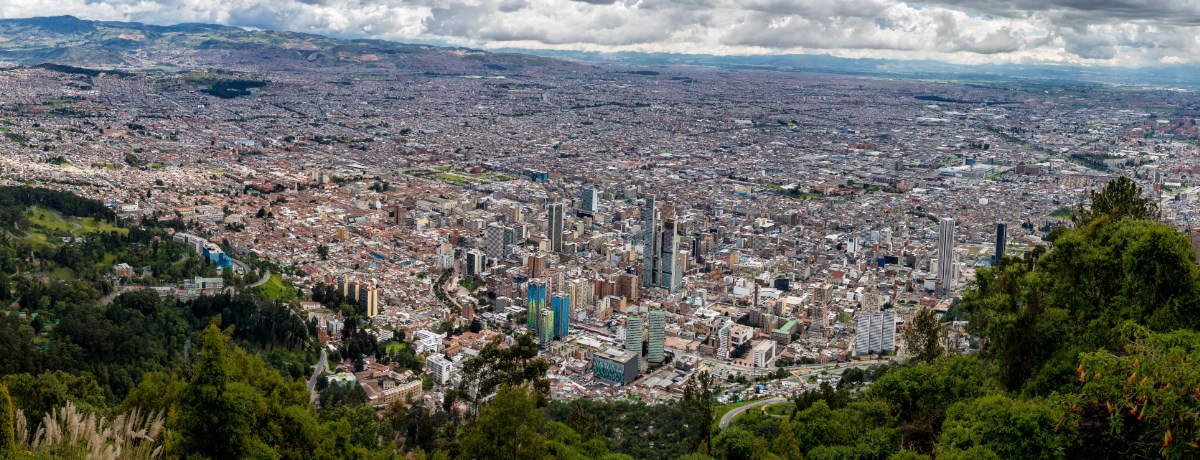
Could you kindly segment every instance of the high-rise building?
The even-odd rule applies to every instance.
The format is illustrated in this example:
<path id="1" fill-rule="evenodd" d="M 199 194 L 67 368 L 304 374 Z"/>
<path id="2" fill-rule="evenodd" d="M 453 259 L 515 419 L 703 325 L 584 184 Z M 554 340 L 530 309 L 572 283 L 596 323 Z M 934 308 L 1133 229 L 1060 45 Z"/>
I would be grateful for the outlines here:
<path id="1" fill-rule="evenodd" d="M 667 203 L 660 212 L 653 198 L 648 198 L 644 212 L 645 217 L 643 233 L 642 282 L 643 287 L 660 287 L 675 293 L 681 286 L 683 269 L 678 247 L 675 208 L 673 203 Z"/>
<path id="2" fill-rule="evenodd" d="M 1005 223 L 998 223 L 996 229 L 995 254 L 993 258 L 993 264 L 998 263 L 1003 258 L 1006 248 L 1006 229 L 1007 227 Z"/>
<path id="3" fill-rule="evenodd" d="M 487 257 L 494 261 L 498 261 L 504 258 L 505 242 L 505 228 L 496 222 L 491 222 L 484 230 L 484 251 Z"/>
<path id="4" fill-rule="evenodd" d="M 939 225 L 938 254 L 938 268 L 937 275 L 940 285 L 942 293 L 950 293 L 955 286 L 956 280 L 956 269 L 954 249 L 955 241 L 955 220 L 951 218 L 941 218 Z"/>
<path id="5" fill-rule="evenodd" d="M 647 315 L 648 319 L 648 331 L 647 358 L 649 363 L 657 365 L 662 363 L 664 359 L 665 329 L 665 311 L 662 309 L 650 309 Z"/>
<path id="6" fill-rule="evenodd" d="M 545 346 L 554 339 L 554 324 L 555 316 L 553 311 L 547 308 L 542 310 L 539 317 L 537 333 L 540 346 Z"/>
<path id="7" fill-rule="evenodd" d="M 857 328 L 855 342 L 855 355 L 861 356 L 892 353 L 895 349 L 895 314 L 892 309 L 878 312 L 864 313 L 857 318 Z"/>
<path id="8" fill-rule="evenodd" d="M 630 314 L 626 319 L 625 334 L 625 348 L 640 355 L 642 350 L 644 337 L 643 331 L 644 325 L 644 320 L 640 313 Z"/>
<path id="9" fill-rule="evenodd" d="M 366 313 L 368 317 L 373 317 L 379 315 L 379 308 L 378 289 L 374 283 L 365 283 L 343 276 L 337 280 L 338 287 L 341 291 L 344 298 L 355 303 Z"/>
<path id="10" fill-rule="evenodd" d="M 598 191 L 592 186 L 588 185 L 583 187 L 581 191 L 581 195 L 580 199 L 581 205 L 580 209 L 587 214 L 592 215 L 598 211 L 599 199 Z"/>
<path id="11" fill-rule="evenodd" d="M 654 198 L 647 198 L 645 207 L 643 211 L 643 240 L 642 269 L 642 285 L 646 287 L 655 287 L 659 285 L 660 265 L 659 229 L 660 223 L 658 212 Z"/>
<path id="12" fill-rule="evenodd" d="M 555 293 L 550 300 L 551 309 L 554 313 L 553 334 L 555 338 L 562 338 L 567 336 L 569 332 L 569 323 L 571 308 L 571 301 L 569 295 L 562 293 Z"/>
<path id="13" fill-rule="evenodd" d="M 662 242 L 660 246 L 662 253 L 662 270 L 660 287 L 673 292 L 677 291 L 682 285 L 683 261 L 678 246 L 678 238 L 676 213 L 674 203 L 668 202 L 664 208 L 663 215 L 663 229 L 661 233 Z"/>
<path id="14" fill-rule="evenodd" d="M 540 252 L 529 256 L 529 276 L 532 278 L 540 278 L 545 274 L 546 264 L 546 254 Z"/>
<path id="15" fill-rule="evenodd" d="M 551 242 L 551 250 L 557 253 L 561 253 L 563 249 L 564 209 L 562 203 L 552 203 L 547 206 L 548 218 L 548 237 Z"/>
<path id="16" fill-rule="evenodd" d="M 544 310 L 547 299 L 547 283 L 539 279 L 531 279 L 528 284 L 527 323 L 527 327 L 532 331 L 541 331 L 538 327 L 538 322 L 541 318 L 540 313 Z"/>
<path id="17" fill-rule="evenodd" d="M 732 328 L 733 322 L 727 319 L 723 323 L 719 323 L 716 327 L 717 346 L 716 347 L 716 358 L 721 359 L 729 359 L 732 348 L 731 340 L 732 336 Z"/>
<path id="18" fill-rule="evenodd" d="M 465 257 L 465 269 L 467 276 L 477 276 L 485 270 L 486 264 L 486 254 L 478 249 L 472 249 L 467 251 Z"/>

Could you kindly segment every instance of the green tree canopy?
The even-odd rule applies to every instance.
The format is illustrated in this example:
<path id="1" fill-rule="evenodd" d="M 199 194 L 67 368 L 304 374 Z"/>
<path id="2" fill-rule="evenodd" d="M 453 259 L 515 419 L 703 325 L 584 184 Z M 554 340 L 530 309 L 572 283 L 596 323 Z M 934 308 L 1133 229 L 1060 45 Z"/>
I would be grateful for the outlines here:
<path id="1" fill-rule="evenodd" d="M 1124 176 L 1120 176 L 1108 183 L 1102 190 L 1089 192 L 1090 206 L 1081 201 L 1077 206 L 1072 219 L 1077 227 L 1084 225 L 1099 217 L 1106 216 L 1113 221 L 1118 221 L 1127 218 L 1137 220 L 1159 220 L 1160 214 L 1157 204 L 1144 199 L 1142 190 L 1136 183 Z"/>

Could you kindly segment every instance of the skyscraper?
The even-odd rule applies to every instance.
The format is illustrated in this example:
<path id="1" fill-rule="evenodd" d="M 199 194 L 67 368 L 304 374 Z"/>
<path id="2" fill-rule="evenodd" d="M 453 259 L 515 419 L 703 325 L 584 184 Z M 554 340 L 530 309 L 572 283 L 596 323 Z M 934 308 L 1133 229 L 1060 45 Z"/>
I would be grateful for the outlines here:
<path id="1" fill-rule="evenodd" d="M 569 295 L 562 293 L 556 293 L 550 298 L 551 309 L 554 315 L 553 334 L 555 338 L 562 338 L 567 336 L 569 332 L 569 322 L 571 307 L 571 301 Z"/>
<path id="2" fill-rule="evenodd" d="M 581 204 L 580 209 L 589 215 L 594 214 L 598 211 L 599 198 L 598 191 L 592 186 L 589 185 L 582 188 L 580 198 Z"/>
<path id="3" fill-rule="evenodd" d="M 656 308 L 648 311 L 648 335 L 647 354 L 648 362 L 656 365 L 661 364 L 664 360 L 665 328 L 665 310 Z"/>
<path id="4" fill-rule="evenodd" d="M 496 222 L 492 222 L 485 228 L 484 235 L 484 251 L 487 257 L 491 260 L 498 261 L 503 259 L 505 247 L 505 228 Z"/>
<path id="5" fill-rule="evenodd" d="M 561 253 L 563 249 L 563 242 L 562 235 L 564 227 L 563 220 L 563 203 L 552 203 L 547 206 L 548 218 L 548 229 L 547 227 L 548 236 L 551 242 L 551 250 L 557 253 Z"/>
<path id="6" fill-rule="evenodd" d="M 660 287 L 675 293 L 682 285 L 682 260 L 678 245 L 678 234 L 676 224 L 676 213 L 674 203 L 669 202 L 664 206 L 663 217 L 663 228 L 661 232 L 662 241 L 660 245 L 662 265 L 662 272 L 660 276 Z"/>
<path id="7" fill-rule="evenodd" d="M 545 308 L 547 297 L 547 283 L 539 279 L 530 279 L 528 286 L 527 327 L 532 331 L 539 332 L 538 323 L 541 318 L 540 315 Z"/>
<path id="8" fill-rule="evenodd" d="M 646 287 L 660 287 L 673 292 L 678 290 L 682 283 L 682 268 L 681 257 L 678 245 L 675 208 L 673 203 L 667 202 L 660 213 L 653 198 L 648 198 L 644 212 L 645 218 L 643 234 L 642 285 Z"/>
<path id="9" fill-rule="evenodd" d="M 995 253 L 993 260 L 993 264 L 998 263 L 1004 256 L 1006 248 L 1006 223 L 998 223 L 996 232 Z"/>
<path id="10" fill-rule="evenodd" d="M 941 218 L 939 226 L 938 253 L 939 260 L 937 276 L 942 292 L 947 293 L 951 292 L 955 285 L 956 277 L 954 248 L 955 228 L 955 220 L 951 218 Z"/>
<path id="11" fill-rule="evenodd" d="M 628 316 L 626 320 L 625 348 L 630 351 L 634 352 L 640 356 L 641 354 L 643 342 L 643 331 L 644 321 L 641 314 L 636 313 Z"/>
<path id="12" fill-rule="evenodd" d="M 644 219 L 643 227 L 642 283 L 643 287 L 656 287 L 659 283 L 660 260 L 659 239 L 659 216 L 654 198 L 647 198 L 643 214 Z"/>
<path id="13" fill-rule="evenodd" d="M 537 332 L 540 346 L 545 346 L 554 339 L 554 328 L 553 326 L 555 317 L 554 312 L 550 309 L 543 309 L 540 313 Z"/>

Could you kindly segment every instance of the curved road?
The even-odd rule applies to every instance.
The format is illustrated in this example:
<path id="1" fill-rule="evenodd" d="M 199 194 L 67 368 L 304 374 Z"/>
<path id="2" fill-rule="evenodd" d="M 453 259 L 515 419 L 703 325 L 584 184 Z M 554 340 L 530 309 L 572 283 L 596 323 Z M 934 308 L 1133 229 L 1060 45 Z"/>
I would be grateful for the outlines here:
<path id="1" fill-rule="evenodd" d="M 321 373 L 324 371 L 327 366 L 327 356 L 325 347 L 322 345 L 320 348 L 320 358 L 314 369 L 312 376 L 308 379 L 307 388 L 311 395 L 309 401 L 315 404 L 318 396 L 315 390 L 315 386 Z"/>
<path id="2" fill-rule="evenodd" d="M 728 412 L 720 419 L 719 426 L 720 429 L 725 429 L 733 420 L 735 418 L 748 410 L 771 404 L 785 402 L 788 400 L 784 398 L 774 397 L 758 401 L 742 406 L 736 408 Z"/>

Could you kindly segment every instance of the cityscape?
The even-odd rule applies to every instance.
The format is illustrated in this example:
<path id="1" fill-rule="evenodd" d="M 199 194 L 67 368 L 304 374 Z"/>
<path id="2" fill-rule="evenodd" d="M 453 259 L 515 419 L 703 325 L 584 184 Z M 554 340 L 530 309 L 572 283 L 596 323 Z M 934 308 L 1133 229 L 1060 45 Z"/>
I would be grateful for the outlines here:
<path id="1" fill-rule="evenodd" d="M 161 245 L 178 244 L 178 276 L 135 257 L 100 257 L 94 278 L 67 264 L 40 279 L 96 280 L 98 306 L 147 292 L 164 305 L 195 305 L 250 293 L 278 306 L 304 330 L 294 349 L 307 360 L 286 378 L 305 383 L 310 410 L 330 411 L 346 387 L 381 421 L 412 407 L 482 418 L 501 387 L 487 384 L 492 354 L 535 347 L 547 401 L 687 405 L 701 376 L 713 382 L 712 403 L 732 410 L 706 422 L 721 432 L 784 403 L 795 421 L 805 396 L 924 358 L 914 338 L 925 315 L 936 316 L 934 345 L 944 355 L 991 356 L 977 306 L 990 278 L 1012 266 L 1063 257 L 1065 233 L 1088 227 L 1079 215 L 1101 195 L 1130 182 L 1164 228 L 1178 233 L 1192 278 L 1200 255 L 1200 96 L 1191 88 L 1120 85 L 1046 78 L 924 77 L 711 66 L 578 61 L 422 45 L 417 51 L 224 27 L 225 38 L 135 24 L 50 18 L 148 44 L 106 63 L 75 37 L 31 20 L 3 20 L 0 30 L 21 31 L 82 50 L 52 64 L 33 63 L 33 53 L 0 39 L 0 186 L 57 190 L 102 203 L 117 227 L 162 229 Z M 85 221 L 42 200 L 27 218 L 5 224 L 5 240 L 33 246 L 19 257 L 30 263 L 39 244 L 81 247 L 96 236 Z M 5 316 L 29 322 L 41 312 L 5 286 Z M 1185 445 L 1199 434 L 1194 413 L 1171 427 Z M 397 435 L 392 458 L 413 458 L 414 435 Z M 704 442 L 715 458 L 801 458 L 733 455 L 730 445 Z M 149 46 L 167 39 L 222 42 L 201 48 Z M 936 442 L 904 437 L 904 446 L 929 454 Z M 1169 454 L 1182 459 L 1199 452 L 1194 444 Z M 33 329 L 35 336 L 55 337 L 52 323 Z M 205 319 L 186 341 L 196 351 Z M 283 45 L 252 47 L 245 42 L 279 39 Z M 1121 273 L 1142 273 L 1137 257 Z M 244 348 L 254 341 L 227 331 Z M 478 457 L 465 447 L 453 456 Z"/>

